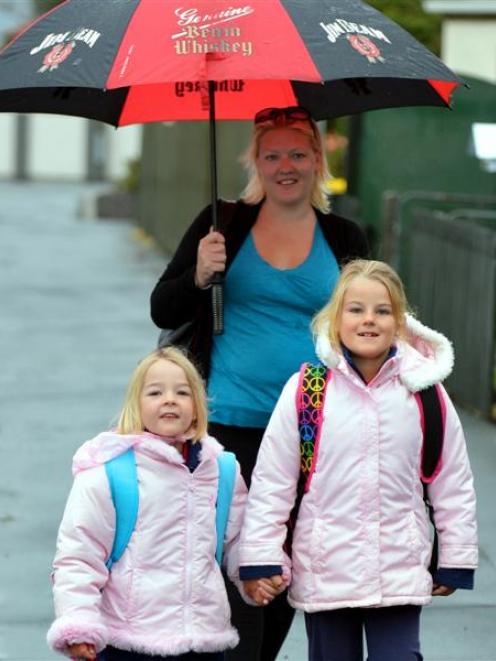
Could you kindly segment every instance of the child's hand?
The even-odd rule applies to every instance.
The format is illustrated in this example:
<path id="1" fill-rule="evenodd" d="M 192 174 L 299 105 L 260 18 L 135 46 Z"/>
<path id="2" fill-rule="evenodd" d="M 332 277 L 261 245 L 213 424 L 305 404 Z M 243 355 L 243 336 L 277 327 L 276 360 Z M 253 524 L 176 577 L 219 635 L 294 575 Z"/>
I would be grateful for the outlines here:
<path id="1" fill-rule="evenodd" d="M 269 578 L 262 578 L 258 579 L 257 602 L 261 605 L 268 605 L 284 588 L 282 577 L 277 575 Z M 282 589 L 279 587 L 283 585 Z"/>
<path id="2" fill-rule="evenodd" d="M 274 597 L 279 595 L 287 588 L 288 582 L 284 575 L 275 575 L 267 579 L 260 579 L 260 581 L 270 581 L 272 587 L 275 591 Z"/>
<path id="3" fill-rule="evenodd" d="M 437 584 L 433 584 L 432 595 L 435 596 L 448 596 L 454 593 L 456 589 L 448 586 L 445 586 Z"/>
<path id="4" fill-rule="evenodd" d="M 251 579 L 243 581 L 245 591 L 251 599 L 259 605 L 263 606 L 269 603 L 286 588 L 286 583 L 280 575 L 276 575 L 269 578 Z"/>
<path id="5" fill-rule="evenodd" d="M 70 645 L 69 644 L 68 648 L 71 658 L 76 659 L 86 659 L 90 661 L 94 661 L 96 658 L 96 650 L 94 644 L 82 643 Z"/>
<path id="6" fill-rule="evenodd" d="M 244 590 L 248 597 L 254 601 L 259 605 L 262 605 L 259 601 L 258 590 L 258 579 L 249 579 L 243 581 L 243 586 Z"/>

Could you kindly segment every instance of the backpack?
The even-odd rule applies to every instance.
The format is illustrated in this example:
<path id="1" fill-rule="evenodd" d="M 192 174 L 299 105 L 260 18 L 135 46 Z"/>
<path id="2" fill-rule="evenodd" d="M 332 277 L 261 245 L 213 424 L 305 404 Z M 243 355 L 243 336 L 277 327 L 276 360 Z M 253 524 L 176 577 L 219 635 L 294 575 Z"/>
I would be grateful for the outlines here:
<path id="1" fill-rule="evenodd" d="M 128 544 L 135 527 L 139 508 L 139 496 L 136 460 L 134 451 L 132 447 L 124 453 L 106 462 L 105 467 L 110 489 L 113 504 L 116 511 L 116 522 L 114 540 L 111 552 L 106 564 L 109 570 L 121 557 Z M 232 452 L 222 451 L 217 458 L 219 474 L 216 508 L 216 529 L 217 535 L 216 560 L 221 565 L 223 544 L 235 484 L 236 472 L 236 457 Z"/>
<path id="2" fill-rule="evenodd" d="M 303 496 L 309 489 L 317 461 L 327 386 L 332 377 L 332 372 L 322 364 L 303 363 L 300 370 L 296 401 L 300 439 L 300 452 L 301 460 L 296 499 L 288 523 L 288 532 L 284 549 L 290 554 L 294 528 Z M 432 555 L 429 570 L 432 574 L 437 568 L 437 533 L 434 522 L 433 509 L 428 496 L 427 485 L 433 481 L 441 467 L 441 459 L 444 436 L 444 402 L 438 385 L 434 385 L 414 394 L 419 410 L 423 438 L 420 476 L 424 491 L 424 501 L 434 530 Z"/>

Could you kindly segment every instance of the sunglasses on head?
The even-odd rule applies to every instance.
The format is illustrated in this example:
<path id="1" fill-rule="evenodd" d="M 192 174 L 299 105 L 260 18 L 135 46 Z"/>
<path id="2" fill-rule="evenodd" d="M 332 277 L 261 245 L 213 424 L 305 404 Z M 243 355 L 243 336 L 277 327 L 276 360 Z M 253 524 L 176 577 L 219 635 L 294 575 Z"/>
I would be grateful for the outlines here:
<path id="1" fill-rule="evenodd" d="M 277 122 L 278 119 L 284 118 L 289 121 L 307 121 L 311 119 L 309 111 L 302 107 L 298 106 L 290 106 L 285 108 L 271 107 L 265 108 L 259 111 L 255 114 L 254 121 L 255 124 L 271 121 Z"/>

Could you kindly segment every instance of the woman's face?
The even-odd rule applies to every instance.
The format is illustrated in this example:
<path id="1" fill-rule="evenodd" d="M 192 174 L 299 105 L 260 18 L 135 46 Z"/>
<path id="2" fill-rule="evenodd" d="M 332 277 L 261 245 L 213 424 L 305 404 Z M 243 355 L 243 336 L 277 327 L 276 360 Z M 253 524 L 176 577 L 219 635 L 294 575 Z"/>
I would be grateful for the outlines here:
<path id="1" fill-rule="evenodd" d="M 256 160 L 257 168 L 267 198 L 284 205 L 293 205 L 306 200 L 309 204 L 320 160 L 320 154 L 313 149 L 310 138 L 299 131 L 289 127 L 271 129 L 261 137 L 259 145 L 259 152 Z"/>

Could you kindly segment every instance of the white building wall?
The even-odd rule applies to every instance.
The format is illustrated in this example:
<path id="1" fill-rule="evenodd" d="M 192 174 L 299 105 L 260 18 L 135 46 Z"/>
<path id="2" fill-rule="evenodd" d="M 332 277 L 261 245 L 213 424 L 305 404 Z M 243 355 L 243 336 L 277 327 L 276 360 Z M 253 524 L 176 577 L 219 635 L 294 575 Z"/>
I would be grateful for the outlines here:
<path id="1" fill-rule="evenodd" d="M 127 174 L 129 161 L 140 157 L 142 150 L 142 125 L 133 125 L 116 129 L 109 126 L 105 126 L 105 140 L 107 147 L 107 156 L 105 168 L 106 178 L 113 181 L 121 179 Z"/>
<path id="2" fill-rule="evenodd" d="M 27 133 L 26 137 L 27 149 L 25 165 L 27 178 L 35 180 L 60 180 L 79 181 L 86 180 L 88 176 L 88 139 L 89 123 L 86 119 L 56 115 L 33 114 L 26 115 Z M 129 161 L 140 157 L 142 145 L 142 126 L 136 125 L 115 129 L 102 123 L 104 175 L 105 180 L 116 182 L 127 174 Z M 12 178 L 16 177 L 17 146 L 17 130 L 18 114 L 0 112 L 0 178 Z"/>
<path id="3" fill-rule="evenodd" d="M 31 179 L 63 179 L 72 180 L 85 179 L 87 171 L 87 121 L 79 118 L 51 115 L 34 114 L 29 116 L 27 166 L 27 176 Z"/>
<path id="4" fill-rule="evenodd" d="M 442 49 L 442 59 L 447 65 L 461 75 L 472 76 L 496 84 L 496 19 L 487 18 L 454 19 L 447 17 L 443 20 Z"/>
<path id="5" fill-rule="evenodd" d="M 16 159 L 15 155 L 16 143 L 16 120 L 14 115 L 10 114 L 0 114 L 0 178 L 10 178 L 15 175 Z"/>

